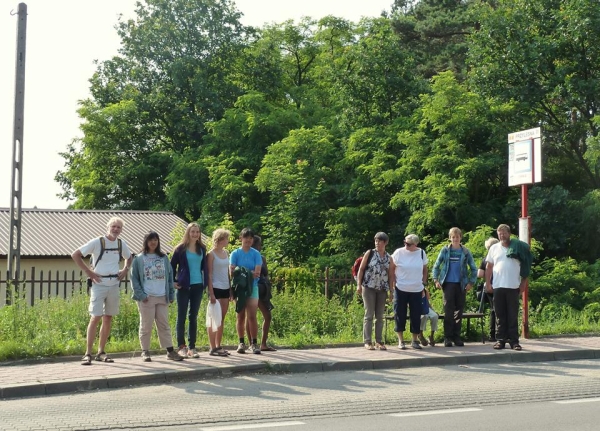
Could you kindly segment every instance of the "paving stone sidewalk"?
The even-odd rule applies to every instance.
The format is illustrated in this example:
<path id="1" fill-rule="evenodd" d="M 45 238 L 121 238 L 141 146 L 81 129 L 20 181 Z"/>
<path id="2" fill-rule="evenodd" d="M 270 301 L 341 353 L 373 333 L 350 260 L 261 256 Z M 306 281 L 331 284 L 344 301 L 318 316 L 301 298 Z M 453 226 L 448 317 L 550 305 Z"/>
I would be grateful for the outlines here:
<path id="1" fill-rule="evenodd" d="M 0 398 L 10 398 L 48 395 L 81 391 L 124 387 L 147 384 L 161 384 L 170 382 L 230 376 L 234 374 L 264 372 L 316 372 L 342 370 L 360 370 L 430 366 L 461 365 L 481 363 L 547 362 L 559 360 L 600 359 L 600 337 L 549 338 L 520 341 L 524 351 L 516 352 L 508 349 L 497 351 L 492 349 L 492 343 L 468 343 L 463 347 L 448 348 L 438 345 L 417 350 L 400 350 L 394 345 L 389 345 L 387 351 L 370 351 L 361 346 L 297 349 L 280 349 L 275 352 L 237 354 L 233 348 L 229 357 L 209 356 L 207 352 L 202 353 L 200 359 L 187 359 L 180 362 L 168 361 L 163 353 L 155 354 L 150 363 L 142 362 L 139 356 L 140 352 L 115 354 L 113 363 L 94 362 L 91 366 L 81 366 L 79 357 L 0 363 Z"/>

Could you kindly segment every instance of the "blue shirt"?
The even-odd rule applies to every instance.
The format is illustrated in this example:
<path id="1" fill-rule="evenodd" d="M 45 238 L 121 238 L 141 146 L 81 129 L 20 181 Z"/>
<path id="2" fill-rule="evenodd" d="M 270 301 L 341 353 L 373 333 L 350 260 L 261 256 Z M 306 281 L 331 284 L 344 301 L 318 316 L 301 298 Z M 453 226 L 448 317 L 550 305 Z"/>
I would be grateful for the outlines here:
<path id="1" fill-rule="evenodd" d="M 445 281 L 453 283 L 460 283 L 461 278 L 460 271 L 460 260 L 462 252 L 462 248 L 454 249 L 450 247 L 449 259 L 448 266 L 448 272 Z"/>
<path id="2" fill-rule="evenodd" d="M 240 248 L 233 251 L 230 256 L 230 264 L 234 266 L 238 266 L 246 268 L 252 272 L 254 272 L 256 266 L 262 266 L 262 258 L 260 252 L 253 248 L 250 248 L 248 252 L 246 252 L 241 248 Z M 254 278 L 254 287 L 258 287 L 258 278 Z"/>
<path id="3" fill-rule="evenodd" d="M 190 277 L 190 284 L 199 284 L 203 283 L 203 279 L 201 269 L 202 260 L 203 256 L 202 255 L 202 251 L 200 254 L 192 252 L 186 249 L 186 257 L 188 261 Z"/>

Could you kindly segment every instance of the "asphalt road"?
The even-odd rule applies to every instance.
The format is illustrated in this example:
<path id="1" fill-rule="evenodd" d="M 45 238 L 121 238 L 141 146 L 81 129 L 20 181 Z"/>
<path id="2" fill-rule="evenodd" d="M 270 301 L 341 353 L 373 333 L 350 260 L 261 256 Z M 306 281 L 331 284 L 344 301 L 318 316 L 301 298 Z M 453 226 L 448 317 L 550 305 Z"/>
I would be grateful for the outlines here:
<path id="1" fill-rule="evenodd" d="M 383 430 L 395 429 L 460 431 L 475 430 L 480 431 L 519 428 L 529 431 L 580 430 L 597 430 L 600 422 L 600 360 L 582 360 L 545 363 L 489 364 L 415 368 L 396 370 L 312 373 L 280 375 L 259 374 L 182 383 L 90 392 L 68 395 L 15 399 L 0 401 L 0 428 L 4 430 L 99 430 L 110 429 L 133 430 L 147 429 L 162 430 L 207 430 L 266 429 L 295 431 L 314 430 L 362 430 L 372 428 Z"/>

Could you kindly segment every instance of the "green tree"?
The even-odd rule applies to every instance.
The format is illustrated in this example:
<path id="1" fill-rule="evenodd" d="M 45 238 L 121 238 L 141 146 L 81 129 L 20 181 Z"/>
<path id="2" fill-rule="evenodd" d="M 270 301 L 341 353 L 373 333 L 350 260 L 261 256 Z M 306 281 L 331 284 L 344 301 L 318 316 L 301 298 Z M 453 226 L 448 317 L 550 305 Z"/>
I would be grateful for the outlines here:
<path id="1" fill-rule="evenodd" d="M 566 177 L 580 177 L 579 181 L 569 184 L 557 178 L 549 179 L 579 192 L 592 188 L 600 188 L 600 171 L 597 164 L 588 155 L 588 138 L 598 136 L 598 128 L 595 119 L 600 100 L 600 4 L 594 0 L 503 0 L 493 7 L 481 2 L 478 11 L 481 27 L 471 38 L 472 45 L 469 54 L 469 62 L 472 68 L 472 79 L 478 92 L 501 101 L 518 103 L 522 110 L 522 128 L 541 125 L 544 139 L 545 154 L 549 161 L 556 159 L 555 165 L 563 165 L 563 172 L 571 171 Z"/>
<path id="2" fill-rule="evenodd" d="M 84 101 L 79 112 L 83 122 L 84 138 L 73 143 L 64 154 L 66 169 L 56 174 L 67 198 L 74 199 L 76 208 L 131 208 L 142 209 L 172 207 L 166 200 L 167 174 L 170 170 L 172 158 L 202 145 L 206 133 L 205 122 L 221 119 L 226 108 L 234 103 L 241 91 L 234 81 L 229 63 L 245 48 L 245 29 L 239 22 L 240 14 L 230 0 L 147 0 L 137 3 L 136 19 L 120 21 L 117 27 L 122 43 L 119 56 L 100 64 L 91 82 L 91 99 Z M 189 177 L 175 178 L 171 175 L 171 181 L 187 181 Z"/>

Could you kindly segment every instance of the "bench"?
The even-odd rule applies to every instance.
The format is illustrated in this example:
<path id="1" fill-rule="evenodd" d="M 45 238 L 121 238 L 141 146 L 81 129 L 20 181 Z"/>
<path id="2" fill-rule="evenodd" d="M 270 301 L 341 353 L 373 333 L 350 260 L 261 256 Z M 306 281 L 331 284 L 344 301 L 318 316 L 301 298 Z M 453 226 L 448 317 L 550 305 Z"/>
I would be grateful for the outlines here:
<path id="1" fill-rule="evenodd" d="M 485 344 L 485 339 L 484 320 L 486 315 L 484 313 L 474 312 L 463 312 L 462 319 L 467 319 L 467 337 L 469 336 L 470 330 L 470 319 L 479 319 L 480 323 L 482 338 L 482 343 Z M 388 327 L 388 321 L 393 321 L 395 316 L 393 315 L 385 315 L 385 331 L 386 337 L 388 332 L 387 325 Z M 439 322 L 443 329 L 444 314 L 439 314 Z"/>

